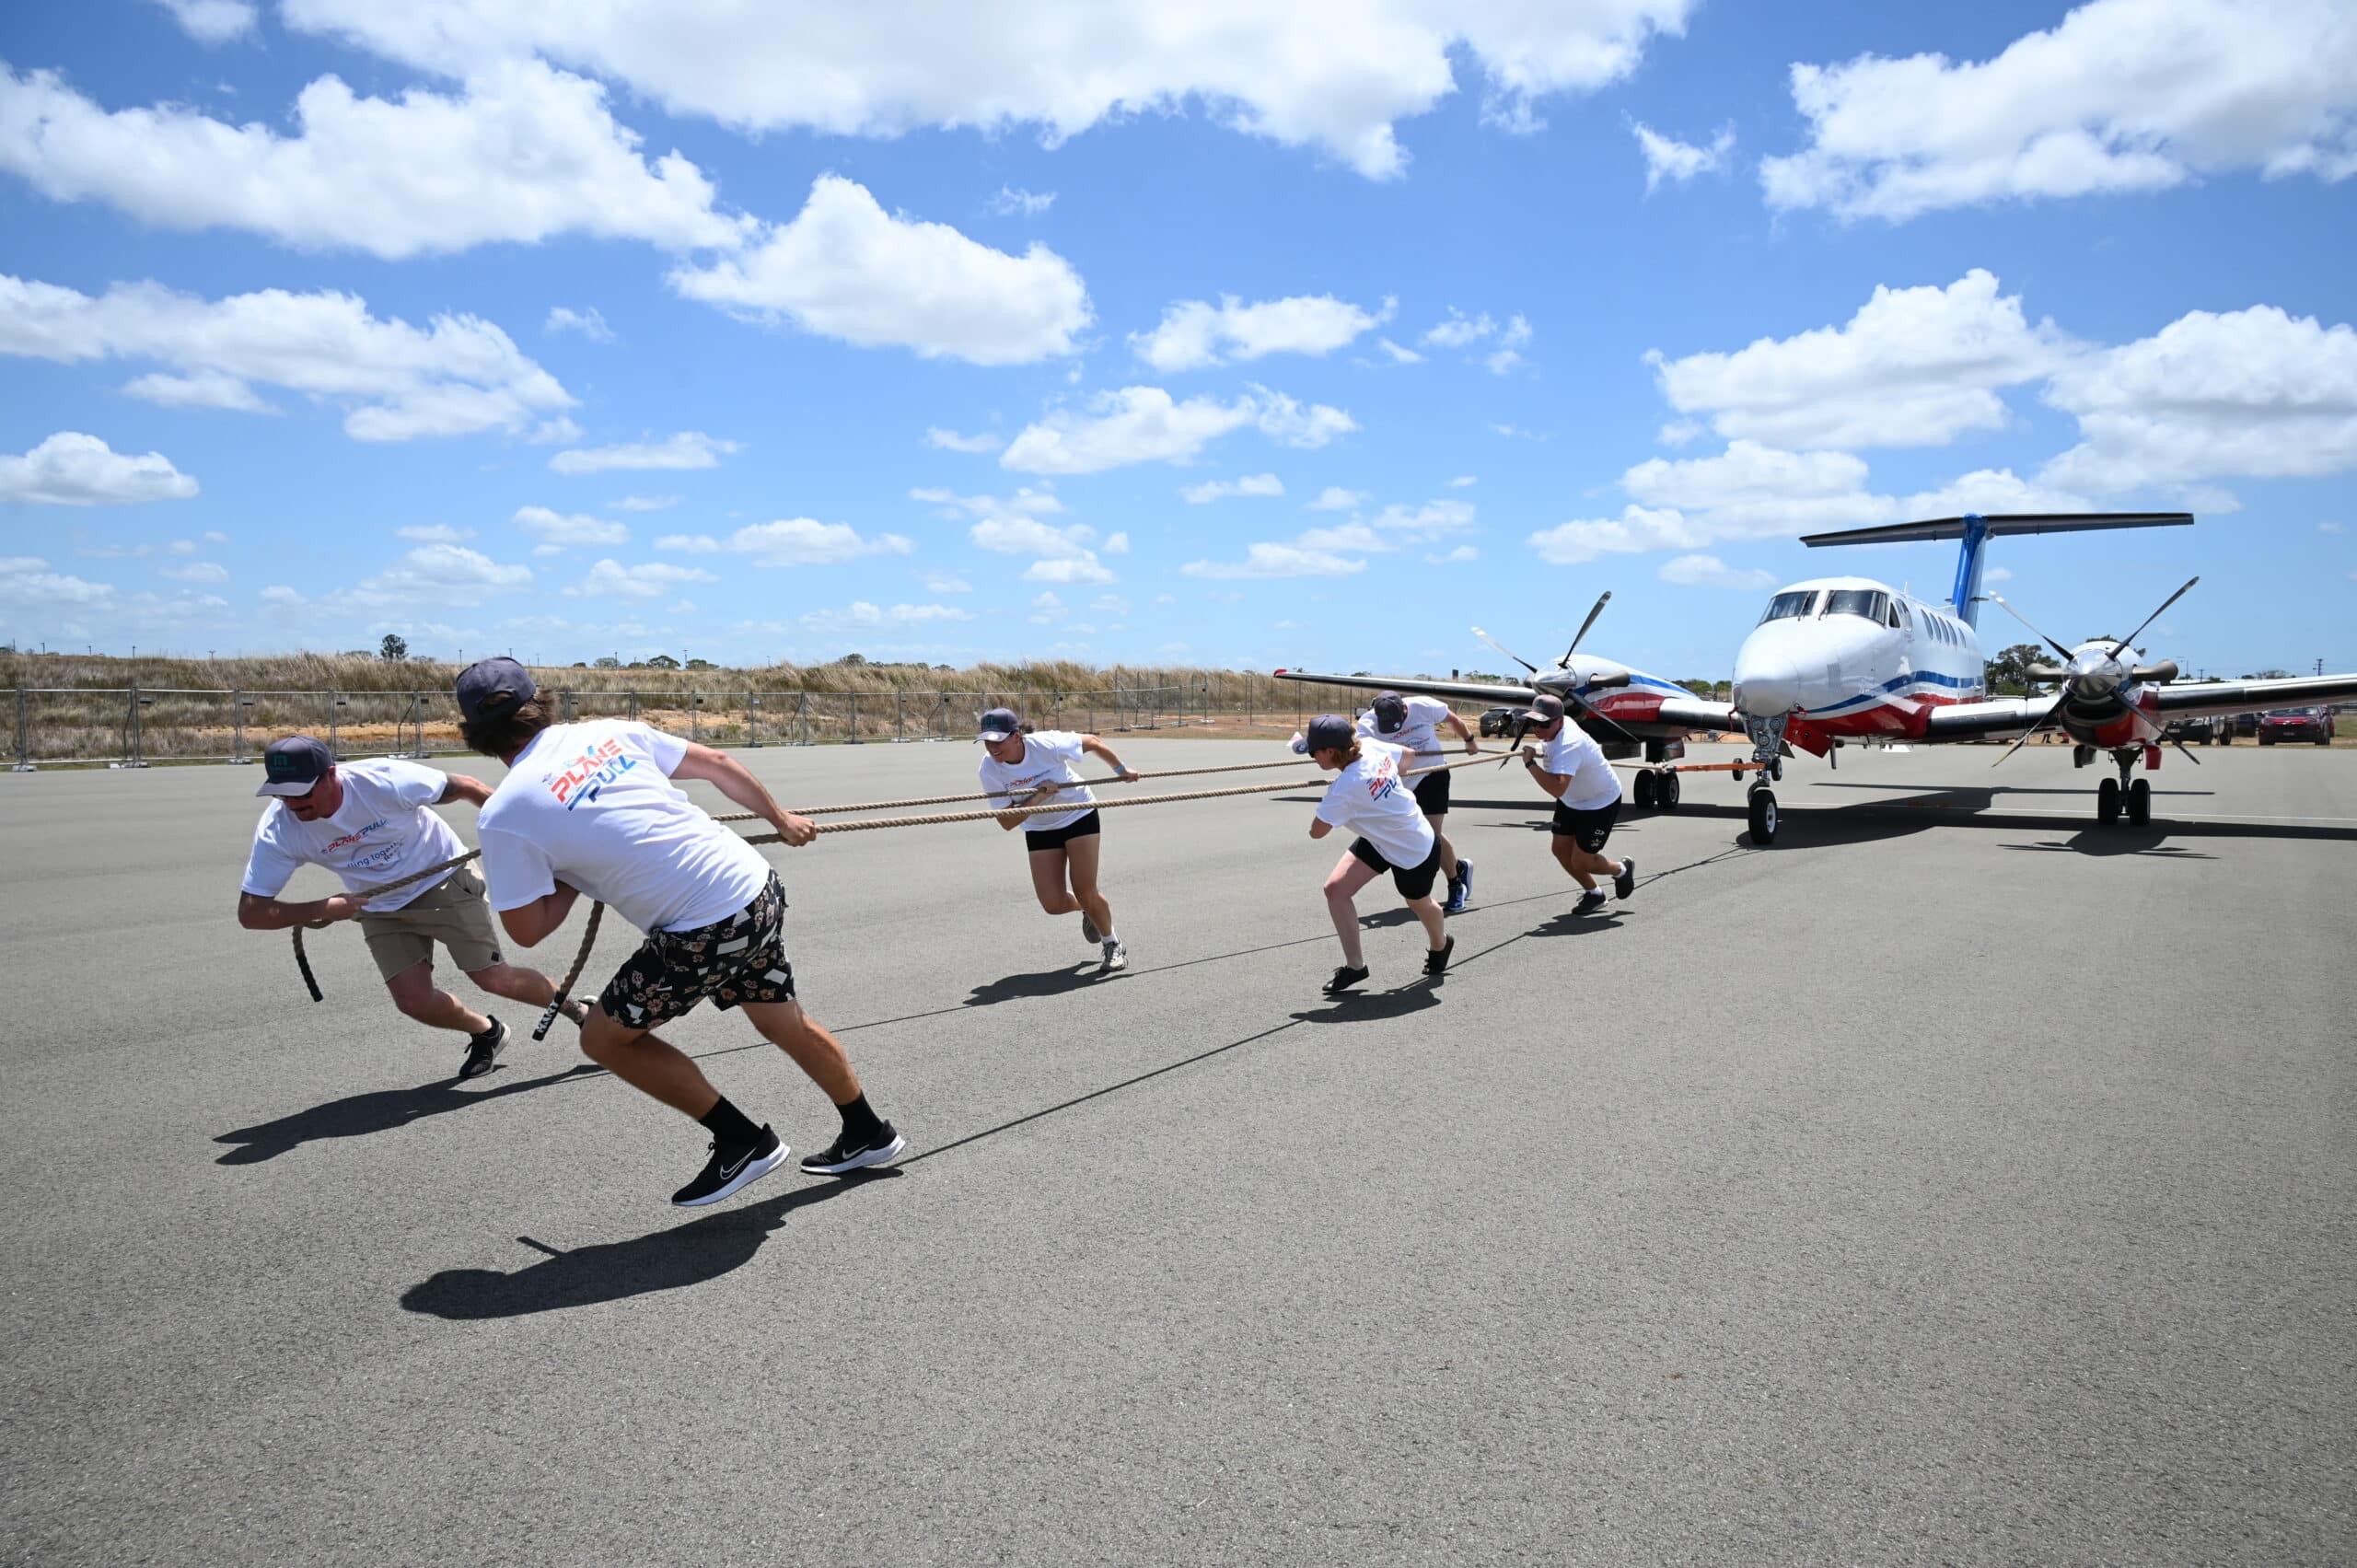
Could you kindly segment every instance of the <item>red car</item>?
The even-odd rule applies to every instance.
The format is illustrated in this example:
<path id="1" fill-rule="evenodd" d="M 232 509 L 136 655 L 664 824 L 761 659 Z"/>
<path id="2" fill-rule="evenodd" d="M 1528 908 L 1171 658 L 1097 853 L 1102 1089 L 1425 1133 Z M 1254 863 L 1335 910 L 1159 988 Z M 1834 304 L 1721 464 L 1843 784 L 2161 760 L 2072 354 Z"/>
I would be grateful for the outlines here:
<path id="1" fill-rule="evenodd" d="M 2330 710 L 2325 707 L 2298 707 L 2270 711 L 2259 721 L 2258 738 L 2261 746 L 2283 741 L 2305 740 L 2319 745 L 2330 745 L 2335 725 Z"/>

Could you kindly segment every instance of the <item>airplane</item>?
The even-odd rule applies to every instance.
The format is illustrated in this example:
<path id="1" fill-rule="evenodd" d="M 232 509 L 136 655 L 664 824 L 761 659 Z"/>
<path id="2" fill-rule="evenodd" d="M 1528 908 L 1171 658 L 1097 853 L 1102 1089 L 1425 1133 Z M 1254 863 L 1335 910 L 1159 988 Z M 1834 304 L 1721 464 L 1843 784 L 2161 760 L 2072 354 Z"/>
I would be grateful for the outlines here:
<path id="1" fill-rule="evenodd" d="M 1781 825 L 1774 788 L 1794 747 L 1831 761 L 1844 744 L 1934 744 L 2013 738 L 1999 766 L 2035 734 L 2057 726 L 2073 741 L 2074 766 L 2086 767 L 2107 751 L 2119 772 L 2096 790 L 2097 821 L 2147 824 L 2152 811 L 2149 781 L 2131 776 L 2137 762 L 2157 769 L 2164 728 L 2171 721 L 2357 698 L 2357 674 L 2177 685 L 2175 664 L 2140 665 L 2125 658 L 2138 634 L 2200 580 L 2189 581 L 2125 638 L 2096 638 L 2070 648 L 2038 632 L 2065 662 L 2031 669 L 2032 679 L 2060 686 L 2050 696 L 1990 697 L 1978 625 L 1981 602 L 2010 604 L 1981 593 L 1984 547 L 1991 537 L 2191 524 L 2190 513 L 1977 515 L 1804 535 L 1810 547 L 1954 539 L 1962 541 L 1950 598 L 1932 602 L 1864 576 L 1833 576 L 1795 583 L 1777 592 L 1736 653 L 1732 704 L 1696 698 L 1678 686 L 1605 660 L 1573 658 L 1579 637 L 1551 672 L 1536 669 L 1531 688 L 1404 678 L 1336 677 L 1281 669 L 1283 679 L 1489 701 L 1527 701 L 1530 691 L 1554 691 L 1615 761 L 1643 752 L 1636 804 L 1676 809 L 1678 772 L 1708 770 L 1756 774 L 1747 795 L 1747 827 L 1755 847 L 1773 845 Z M 1752 741 L 1752 756 L 1737 764 L 1677 765 L 1686 734 L 1739 730 Z"/>
<path id="2" fill-rule="evenodd" d="M 1780 822 L 1773 787 L 1794 746 L 1829 759 L 1843 743 L 1935 744 L 2014 738 L 1999 766 L 2032 737 L 2052 726 L 2069 736 L 2078 768 L 2108 752 L 2119 776 L 2102 779 L 2095 800 L 2098 822 L 2145 825 L 2151 817 L 2151 786 L 2133 768 L 2158 769 L 2165 728 L 2174 718 L 2223 714 L 2357 698 L 2357 674 L 2174 685 L 2181 672 L 2172 661 L 2147 666 L 2125 658 L 2137 636 L 2200 579 L 2185 584 L 2125 638 L 2100 637 L 2069 648 L 2022 621 L 2065 662 L 2030 669 L 2031 679 L 2060 684 L 2053 695 L 1990 697 L 1977 623 L 1983 598 L 2022 619 L 2002 598 L 1981 594 L 1986 540 L 2008 535 L 2190 525 L 2190 513 L 1977 515 L 1804 535 L 1802 542 L 1816 547 L 1954 539 L 1962 541 L 1949 599 L 1931 603 L 1872 579 L 1843 576 L 1797 582 L 1778 592 L 1736 653 L 1733 695 L 1759 773 L 1749 792 L 1747 819 L 1754 845 L 1773 844 Z"/>
<path id="3" fill-rule="evenodd" d="M 1325 675 L 1278 668 L 1276 678 L 1324 685 L 1416 693 L 1493 704 L 1527 705 L 1538 693 L 1554 694 L 1564 702 L 1568 714 L 1598 741 L 1608 759 L 1618 762 L 1640 757 L 1646 765 L 1635 779 L 1638 806 L 1675 811 L 1681 799 L 1678 772 L 1671 765 L 1684 755 L 1686 738 L 1696 733 L 1742 731 L 1743 722 L 1732 704 L 1699 697 L 1679 684 L 1623 663 L 1576 651 L 1613 596 L 1608 591 L 1596 602 L 1560 660 L 1545 671 L 1511 652 L 1477 627 L 1472 630 L 1483 642 L 1527 669 L 1533 678 L 1527 685 L 1409 678 Z"/>

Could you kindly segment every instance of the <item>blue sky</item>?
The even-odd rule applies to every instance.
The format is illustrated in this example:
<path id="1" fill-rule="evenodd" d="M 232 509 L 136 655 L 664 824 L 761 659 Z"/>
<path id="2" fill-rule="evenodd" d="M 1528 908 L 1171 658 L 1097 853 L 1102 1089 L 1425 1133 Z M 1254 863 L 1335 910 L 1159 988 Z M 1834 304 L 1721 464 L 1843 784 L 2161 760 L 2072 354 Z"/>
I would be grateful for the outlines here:
<path id="1" fill-rule="evenodd" d="M 2356 23 L 2329 0 L 2125 0 L 1942 8 L 1612 0 L 1502 8 L 1397 0 L 1161 10 L 1028 0 L 979 15 L 785 7 L 751 28 L 714 2 L 620 0 L 550 36 L 497 0 L 168 0 L 10 8 L 0 47 L 0 634 L 24 645 L 241 651 L 371 646 L 389 630 L 440 657 L 505 648 L 549 662 L 669 650 L 722 661 L 1017 658 L 1417 670 L 1498 666 L 1467 627 L 1551 657 L 1601 590 L 1616 596 L 1590 646 L 1674 676 L 1718 675 L 1776 582 L 1844 569 L 1944 590 L 1946 547 L 1807 552 L 1799 532 L 1962 510 L 2187 507 L 2197 528 L 2001 544 L 2005 595 L 2065 641 L 2132 623 L 2189 575 L 2204 579 L 2148 640 L 2194 668 L 2357 668 Z"/>

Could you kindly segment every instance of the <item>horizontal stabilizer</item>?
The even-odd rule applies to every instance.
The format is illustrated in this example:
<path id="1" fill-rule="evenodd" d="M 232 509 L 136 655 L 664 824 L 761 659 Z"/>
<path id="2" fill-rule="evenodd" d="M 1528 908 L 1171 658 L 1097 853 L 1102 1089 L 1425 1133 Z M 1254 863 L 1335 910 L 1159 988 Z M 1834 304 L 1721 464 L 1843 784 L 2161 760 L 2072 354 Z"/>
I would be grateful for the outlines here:
<path id="1" fill-rule="evenodd" d="M 2021 534 L 2189 525 L 2195 520 L 2191 513 L 2111 513 L 1989 515 L 1977 518 L 1988 537 Z M 1812 547 L 1963 539 L 1969 518 L 1958 517 L 1824 532 L 1802 537 L 1802 542 Z"/>

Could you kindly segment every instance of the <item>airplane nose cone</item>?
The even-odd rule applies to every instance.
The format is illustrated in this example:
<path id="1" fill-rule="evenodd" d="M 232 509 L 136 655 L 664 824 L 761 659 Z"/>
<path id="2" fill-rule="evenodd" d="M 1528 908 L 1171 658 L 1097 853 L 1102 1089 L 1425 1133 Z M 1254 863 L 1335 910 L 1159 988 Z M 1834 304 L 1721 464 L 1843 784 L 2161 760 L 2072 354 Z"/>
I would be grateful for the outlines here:
<path id="1" fill-rule="evenodd" d="M 1801 679 L 1796 664 L 1788 656 L 1747 645 L 1738 654 L 1734 673 L 1734 704 L 1741 713 L 1765 717 L 1788 712 L 1801 704 Z"/>

